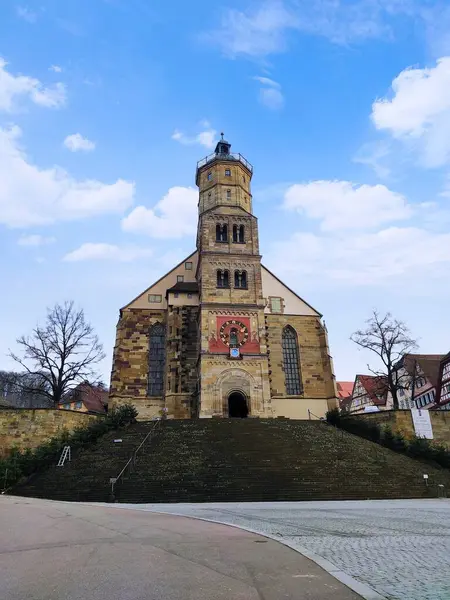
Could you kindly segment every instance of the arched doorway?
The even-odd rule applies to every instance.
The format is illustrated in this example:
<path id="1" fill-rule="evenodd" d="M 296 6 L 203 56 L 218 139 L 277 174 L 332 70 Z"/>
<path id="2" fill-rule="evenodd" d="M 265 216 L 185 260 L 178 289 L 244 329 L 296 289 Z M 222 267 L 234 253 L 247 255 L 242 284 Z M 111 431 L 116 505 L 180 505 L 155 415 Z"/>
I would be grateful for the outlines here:
<path id="1" fill-rule="evenodd" d="M 247 418 L 249 413 L 247 401 L 245 396 L 242 392 L 234 391 L 229 394 L 228 400 L 228 410 L 230 418 Z"/>

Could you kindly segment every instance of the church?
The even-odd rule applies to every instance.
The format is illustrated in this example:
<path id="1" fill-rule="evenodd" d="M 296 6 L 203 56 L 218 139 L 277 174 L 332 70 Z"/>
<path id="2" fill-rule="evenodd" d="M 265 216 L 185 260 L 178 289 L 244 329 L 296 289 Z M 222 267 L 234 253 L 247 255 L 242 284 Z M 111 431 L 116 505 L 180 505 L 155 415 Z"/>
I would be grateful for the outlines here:
<path id="1" fill-rule="evenodd" d="M 326 331 L 321 314 L 282 282 L 261 263 L 257 219 L 253 212 L 251 186 L 253 167 L 241 154 L 231 152 L 231 146 L 222 135 L 214 153 L 197 163 L 196 182 L 199 192 L 196 250 L 120 310 L 114 351 L 110 391 L 110 407 L 132 402 L 139 411 L 139 420 L 149 420 L 163 414 L 176 419 L 245 417 L 307 419 L 310 413 L 322 418 L 328 410 L 337 406 L 335 380 Z"/>

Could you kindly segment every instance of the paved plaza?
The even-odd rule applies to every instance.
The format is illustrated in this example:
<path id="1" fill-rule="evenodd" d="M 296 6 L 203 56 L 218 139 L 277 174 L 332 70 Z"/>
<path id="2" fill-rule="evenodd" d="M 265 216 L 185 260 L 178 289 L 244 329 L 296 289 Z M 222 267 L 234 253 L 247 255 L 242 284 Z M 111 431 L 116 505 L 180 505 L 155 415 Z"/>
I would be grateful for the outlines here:
<path id="1" fill-rule="evenodd" d="M 140 505 L 144 510 L 161 511 L 193 516 L 249 529 L 281 541 L 311 557 L 330 571 L 338 575 L 343 572 L 376 591 L 383 597 L 394 600 L 450 600 L 450 500 L 402 500 L 396 501 L 271 503 L 252 503 Z"/>
<path id="2" fill-rule="evenodd" d="M 356 600 L 360 597 L 316 564 L 293 550 L 277 542 L 237 528 L 170 515 L 109 507 L 0 496 L 0 600 Z"/>

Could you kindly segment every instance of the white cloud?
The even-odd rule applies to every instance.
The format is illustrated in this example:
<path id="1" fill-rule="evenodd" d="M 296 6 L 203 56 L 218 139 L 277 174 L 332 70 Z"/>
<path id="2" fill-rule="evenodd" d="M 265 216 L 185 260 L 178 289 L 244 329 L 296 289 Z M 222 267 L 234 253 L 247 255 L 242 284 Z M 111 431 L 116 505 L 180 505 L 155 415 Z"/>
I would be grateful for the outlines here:
<path id="1" fill-rule="evenodd" d="M 193 136 L 188 136 L 184 134 L 184 133 L 177 129 L 174 132 L 171 137 L 174 140 L 184 145 L 193 145 L 198 144 L 210 149 L 214 148 L 216 141 L 216 135 L 217 133 L 215 129 L 213 129 L 208 121 L 203 120 L 200 124 L 204 129 L 197 134 Z"/>
<path id="2" fill-rule="evenodd" d="M 36 247 L 50 244 L 55 242 L 57 240 L 53 237 L 47 237 L 37 234 L 33 234 L 29 235 L 24 235 L 20 237 L 17 241 L 18 245 L 25 246 L 29 246 Z"/>
<path id="3" fill-rule="evenodd" d="M 272 110 L 280 110 L 284 105 L 284 97 L 282 93 L 280 84 L 272 79 L 260 76 L 256 76 L 252 78 L 262 84 L 262 86 L 259 91 L 259 100 L 263 105 Z"/>
<path id="4" fill-rule="evenodd" d="M 286 47 L 285 34 L 287 30 L 296 26 L 296 18 L 289 12 L 281 1 L 265 1 L 256 10 L 252 9 L 246 12 L 233 9 L 227 10 L 223 15 L 220 29 L 204 36 L 208 41 L 221 47 L 223 53 L 233 58 L 240 55 L 245 55 L 253 58 L 266 56 L 273 53 L 283 51 Z"/>
<path id="5" fill-rule="evenodd" d="M 196 231 L 197 217 L 198 191 L 190 187 L 172 187 L 164 197 L 151 209 L 141 206 L 136 207 L 122 222 L 122 229 L 128 232 L 148 235 L 157 238 L 179 238 L 186 235 L 194 235 Z"/>
<path id="6" fill-rule="evenodd" d="M 149 258 L 154 254 L 151 249 L 132 246 L 125 246 L 121 247 L 116 245 L 105 243 L 84 243 L 77 249 L 64 256 L 63 260 L 67 262 L 95 261 L 131 262 L 140 259 Z"/>
<path id="7" fill-rule="evenodd" d="M 49 68 L 50 71 L 52 71 L 56 73 L 60 73 L 64 70 L 63 69 L 61 66 L 55 65 L 51 65 Z"/>
<path id="8" fill-rule="evenodd" d="M 409 68 L 400 73 L 392 82 L 393 97 L 389 99 L 385 98 L 378 100 L 373 104 L 371 117 L 377 129 L 388 131 L 394 138 L 399 139 L 408 144 L 419 153 L 422 164 L 427 167 L 439 167 L 448 163 L 450 158 L 450 57 L 443 57 L 437 61 L 436 66 L 431 68 Z"/>
<path id="9" fill-rule="evenodd" d="M 17 15 L 24 20 L 25 20 L 30 23 L 35 23 L 37 19 L 37 15 L 35 12 L 24 6 L 17 6 L 16 11 Z"/>
<path id="10" fill-rule="evenodd" d="M 96 144 L 87 138 L 83 137 L 80 133 L 77 133 L 67 136 L 64 141 L 64 146 L 73 152 L 82 151 L 88 152 L 95 150 Z"/>
<path id="11" fill-rule="evenodd" d="M 279 89 L 281 87 L 279 83 L 270 78 L 262 76 L 254 76 L 253 79 L 259 82 L 263 85 L 274 88 Z"/>
<path id="12" fill-rule="evenodd" d="M 286 191 L 284 201 L 284 208 L 304 213 L 307 217 L 321 221 L 320 228 L 324 231 L 331 231 L 349 229 L 373 228 L 381 224 L 407 218 L 412 215 L 412 211 L 404 196 L 390 190 L 384 185 L 358 185 L 345 181 L 316 181 L 305 184 L 294 184 Z"/>
<path id="13" fill-rule="evenodd" d="M 382 179 L 388 178 L 391 173 L 391 168 L 386 164 L 386 160 L 391 154 L 391 148 L 389 144 L 383 141 L 364 144 L 353 158 L 353 162 L 365 165 L 373 169 L 378 177 Z"/>
<path id="14" fill-rule="evenodd" d="M 8 112 L 12 112 L 18 108 L 17 101 L 20 97 L 26 97 L 35 104 L 49 108 L 59 108 L 65 104 L 66 100 L 66 89 L 63 83 L 57 83 L 51 87 L 44 87 L 42 83 L 37 79 L 31 77 L 20 75 L 14 75 L 7 71 L 7 64 L 5 60 L 0 57 L 0 110 Z"/>
<path id="15" fill-rule="evenodd" d="M 82 219 L 102 214 L 121 213 L 132 205 L 134 197 L 134 183 L 119 179 L 114 183 L 108 184 L 95 180 L 76 180 L 62 169 L 56 166 L 43 169 L 31 163 L 25 153 L 19 148 L 20 128 L 14 126 L 9 129 L 0 129 L 0 222 L 9 226 L 22 228 L 49 224 L 59 221 Z"/>
<path id="16" fill-rule="evenodd" d="M 450 255 L 447 250 L 450 246 L 450 233 L 439 234 L 415 227 L 403 228 L 391 227 L 374 233 L 365 233 L 357 232 L 352 235 L 322 236 L 299 232 L 286 241 L 274 244 L 266 259 L 280 275 L 290 278 L 297 278 L 302 287 L 309 286 L 335 287 L 339 283 L 346 286 L 391 285 L 407 286 L 412 293 L 411 282 L 425 280 L 429 286 L 433 277 L 440 286 L 440 277 L 444 277 L 450 266 Z M 441 289 L 444 294 L 443 279 Z M 449 285 L 444 292 L 450 291 Z"/>
<path id="17" fill-rule="evenodd" d="M 414 32 L 425 33 L 428 42 L 434 50 L 445 48 L 450 50 L 450 11 L 447 0 L 364 0 L 266 0 L 259 3 L 253 3 L 245 10 L 229 9 L 223 11 L 219 27 L 203 36 L 207 42 L 219 47 L 225 56 L 232 58 L 243 56 L 253 59 L 260 59 L 286 50 L 295 34 L 302 33 L 324 37 L 332 43 L 346 45 L 367 40 L 381 38 L 384 42 L 394 39 L 396 26 L 403 27 L 406 19 L 414 26 Z"/>

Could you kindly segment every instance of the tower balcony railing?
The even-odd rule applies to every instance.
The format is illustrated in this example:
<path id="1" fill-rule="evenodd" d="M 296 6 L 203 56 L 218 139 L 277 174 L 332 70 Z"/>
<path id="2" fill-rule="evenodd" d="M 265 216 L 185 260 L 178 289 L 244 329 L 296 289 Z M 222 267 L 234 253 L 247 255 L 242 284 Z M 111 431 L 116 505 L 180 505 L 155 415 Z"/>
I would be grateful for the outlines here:
<path id="1" fill-rule="evenodd" d="M 243 164 L 249 171 L 251 174 L 253 171 L 253 167 L 240 153 L 236 153 L 222 154 L 213 153 L 197 162 L 197 171 L 204 166 L 211 162 L 215 160 L 222 160 L 237 161 Z"/>

